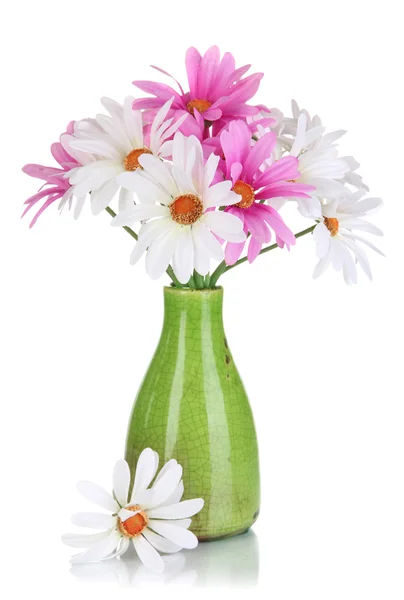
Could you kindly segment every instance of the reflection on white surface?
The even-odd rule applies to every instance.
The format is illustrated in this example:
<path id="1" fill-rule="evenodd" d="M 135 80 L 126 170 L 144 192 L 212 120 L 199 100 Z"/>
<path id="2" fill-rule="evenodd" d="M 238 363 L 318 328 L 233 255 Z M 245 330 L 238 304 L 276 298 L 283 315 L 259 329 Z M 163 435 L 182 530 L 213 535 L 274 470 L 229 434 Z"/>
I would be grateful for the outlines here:
<path id="1" fill-rule="evenodd" d="M 143 587 L 151 585 L 167 585 L 206 587 L 251 587 L 257 585 L 259 570 L 259 551 L 258 538 L 251 530 L 248 533 L 221 541 L 201 543 L 195 550 L 189 551 L 185 550 L 178 554 L 164 556 L 165 570 L 163 574 L 153 573 L 142 565 L 135 555 L 133 548 L 121 559 L 115 559 L 101 563 L 73 566 L 70 573 L 83 582 L 116 583 L 123 587 Z"/>

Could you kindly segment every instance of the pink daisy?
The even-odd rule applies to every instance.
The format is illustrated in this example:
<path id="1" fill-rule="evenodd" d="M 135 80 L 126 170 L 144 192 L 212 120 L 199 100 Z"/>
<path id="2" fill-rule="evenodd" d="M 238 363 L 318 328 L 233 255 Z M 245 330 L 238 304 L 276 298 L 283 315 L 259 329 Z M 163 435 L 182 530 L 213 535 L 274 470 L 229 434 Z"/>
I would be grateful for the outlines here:
<path id="1" fill-rule="evenodd" d="M 222 132 L 220 139 L 225 162 L 225 177 L 233 182 L 233 191 L 241 196 L 239 203 L 224 209 L 242 220 L 245 233 L 250 234 L 247 257 L 250 263 L 258 256 L 263 244 L 271 241 L 271 228 L 275 233 L 277 242 L 281 247 L 295 244 L 295 238 L 292 232 L 285 224 L 278 212 L 273 208 L 263 203 L 267 199 L 280 197 L 297 198 L 309 197 L 312 186 L 294 183 L 300 176 L 298 169 L 298 160 L 294 157 L 289 156 L 282 158 L 263 170 L 260 169 L 270 157 L 277 141 L 276 134 L 272 132 L 267 133 L 252 146 L 251 132 L 246 122 L 238 120 L 230 123 L 227 130 Z M 235 263 L 241 255 L 246 242 L 228 242 L 225 251 L 225 261 L 230 265 Z"/>
<path id="2" fill-rule="evenodd" d="M 67 153 L 59 141 L 51 145 L 51 154 L 61 168 L 44 166 L 36 164 L 28 164 L 23 167 L 23 172 L 30 176 L 44 181 L 45 182 L 38 192 L 26 200 L 24 204 L 27 205 L 22 215 L 22 217 L 35 205 L 42 200 L 45 200 L 41 207 L 36 213 L 30 224 L 30 228 L 34 225 L 41 214 L 52 204 L 56 201 L 60 200 L 59 208 L 62 209 L 67 203 L 71 206 L 74 187 L 69 182 L 64 175 L 72 169 L 80 166 L 77 160 Z M 70 135 L 73 131 L 74 124 L 73 122 L 68 125 L 66 133 Z M 80 205 L 80 198 L 76 203 Z"/>
<path id="3" fill-rule="evenodd" d="M 259 108 L 245 104 L 255 95 L 259 86 L 263 73 L 252 74 L 243 79 L 243 75 L 248 71 L 251 64 L 235 69 L 235 60 L 231 53 L 225 53 L 221 60 L 218 46 L 212 46 L 203 56 L 193 47 L 189 48 L 186 54 L 186 67 L 189 87 L 189 91 L 185 92 L 179 83 L 173 78 L 179 86 L 179 92 L 165 84 L 148 81 L 133 81 L 134 85 L 143 91 L 156 97 L 135 100 L 134 109 L 155 109 L 161 107 L 166 101 L 174 96 L 173 109 L 189 112 L 193 115 L 202 114 L 206 121 L 215 121 L 242 118 L 256 114 Z M 161 69 L 154 67 L 165 74 L 171 76 Z"/>

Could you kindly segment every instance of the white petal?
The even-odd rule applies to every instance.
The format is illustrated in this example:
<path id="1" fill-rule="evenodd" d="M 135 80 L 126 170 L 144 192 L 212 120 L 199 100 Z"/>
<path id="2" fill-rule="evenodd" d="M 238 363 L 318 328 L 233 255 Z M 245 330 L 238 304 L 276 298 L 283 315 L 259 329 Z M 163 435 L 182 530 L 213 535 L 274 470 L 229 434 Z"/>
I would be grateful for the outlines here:
<path id="1" fill-rule="evenodd" d="M 95 154 L 112 160 L 120 160 L 123 153 L 118 150 L 113 144 L 109 142 L 107 138 L 103 140 L 99 139 L 74 139 L 70 141 L 69 146 L 74 149 L 83 152 Z"/>
<path id="2" fill-rule="evenodd" d="M 168 165 L 155 156 L 148 154 L 144 154 L 139 157 L 139 163 L 143 168 L 151 177 L 154 181 L 161 185 L 164 190 L 173 197 L 178 196 L 178 190 L 173 179 Z"/>
<path id="3" fill-rule="evenodd" d="M 346 228 L 350 230 L 352 229 L 369 233 L 379 236 L 383 236 L 383 231 L 371 223 L 369 223 L 361 219 L 354 219 L 348 218 L 350 219 L 340 219 L 340 227 Z"/>
<path id="4" fill-rule="evenodd" d="M 353 205 L 350 210 L 352 214 L 359 215 L 363 215 L 380 207 L 383 203 L 380 198 L 367 198 L 360 201 Z"/>
<path id="5" fill-rule="evenodd" d="M 182 169 L 177 167 L 173 164 L 172 170 L 172 174 L 175 181 L 178 189 L 179 195 L 189 193 L 193 194 L 197 194 L 195 187 L 191 178 L 189 174 Z"/>
<path id="6" fill-rule="evenodd" d="M 170 216 L 169 218 L 161 218 L 151 221 L 144 225 L 142 227 L 139 233 L 139 239 L 132 252 L 130 259 L 130 264 L 135 264 L 152 242 L 164 233 L 172 221 Z"/>
<path id="7" fill-rule="evenodd" d="M 216 227 L 222 231 L 226 231 L 230 233 L 240 233 L 243 229 L 243 225 L 241 220 L 237 216 L 221 211 L 213 211 L 205 213 L 204 217 L 204 221 L 207 226 L 214 232 Z"/>
<path id="8" fill-rule="evenodd" d="M 331 236 L 330 232 L 324 223 L 319 223 L 315 228 L 313 232 L 313 238 L 316 244 L 316 253 L 318 258 L 323 258 L 328 252 L 330 245 L 330 240 Z"/>
<path id="9" fill-rule="evenodd" d="M 106 557 L 114 551 L 119 543 L 121 536 L 116 530 L 113 530 L 106 539 L 102 540 L 93 546 L 85 552 L 75 556 L 71 559 L 71 563 L 75 564 L 91 562 L 97 562 L 102 559 Z"/>
<path id="10" fill-rule="evenodd" d="M 182 467 L 177 464 L 172 468 L 168 469 L 156 483 L 153 487 L 153 505 L 156 506 L 164 502 L 169 496 L 173 494 L 179 483 L 182 477 Z"/>
<path id="11" fill-rule="evenodd" d="M 131 503 L 136 503 L 136 495 L 148 488 L 156 473 L 158 466 L 158 459 L 156 462 L 156 454 L 152 449 L 146 448 L 141 453 L 138 460 L 136 468 L 134 483 L 131 499 Z"/>
<path id="12" fill-rule="evenodd" d="M 75 525 L 80 527 L 84 527 L 92 529 L 109 529 L 115 526 L 117 521 L 116 517 L 110 515 L 99 513 L 84 512 L 80 512 L 73 515 L 70 521 Z"/>
<path id="13" fill-rule="evenodd" d="M 156 478 L 154 485 L 158 482 L 167 471 L 173 468 L 178 464 L 176 460 L 174 459 L 169 459 L 163 466 L 159 472 Z"/>
<path id="14" fill-rule="evenodd" d="M 119 165 L 113 165 L 115 166 L 108 167 L 102 170 L 96 172 L 91 176 L 79 183 L 75 187 L 75 193 L 78 197 L 94 191 L 101 187 L 105 183 L 113 179 L 122 172 L 122 167 Z"/>
<path id="15" fill-rule="evenodd" d="M 342 258 L 343 264 L 343 273 L 345 281 L 348 285 L 357 283 L 357 271 L 355 263 L 351 253 L 345 245 L 343 241 L 338 241 L 338 250 Z"/>
<path id="16" fill-rule="evenodd" d="M 165 217 L 170 215 L 169 209 L 165 206 L 154 204 L 137 204 L 125 213 L 121 213 L 115 217 L 112 223 L 115 226 L 119 226 L 128 225 L 128 220 L 131 224 L 136 221 L 142 221 L 151 219 L 157 217 Z"/>
<path id="17" fill-rule="evenodd" d="M 205 164 L 204 173 L 204 182 L 203 182 L 205 193 L 213 181 L 213 180 L 216 173 L 218 164 L 220 159 L 220 157 L 212 153 L 207 160 Z"/>
<path id="18" fill-rule="evenodd" d="M 113 498 L 108 492 L 98 485 L 88 481 L 80 481 L 77 485 L 77 489 L 81 495 L 83 495 L 86 499 L 95 504 L 112 512 L 115 512 L 118 506 L 116 502 Z"/>
<path id="19" fill-rule="evenodd" d="M 100 160 L 91 163 L 82 167 L 75 168 L 67 173 L 67 177 L 69 181 L 72 185 L 83 181 L 93 176 L 97 173 L 102 172 L 113 167 L 117 166 L 116 161 L 108 160 Z"/>
<path id="20" fill-rule="evenodd" d="M 171 204 L 173 199 L 172 196 L 162 189 L 157 182 L 152 181 L 146 177 L 139 170 L 134 172 L 124 172 L 117 177 L 117 182 L 126 189 L 136 193 L 141 203 L 157 203 L 167 205 Z"/>
<path id="21" fill-rule="evenodd" d="M 100 560 L 108 560 L 121 556 L 128 550 L 130 542 L 130 539 L 126 537 L 121 537 L 121 539 L 115 551 L 112 553 L 106 556 L 102 559 Z"/>
<path id="22" fill-rule="evenodd" d="M 323 274 L 330 264 L 330 261 L 328 256 L 327 256 L 319 260 L 316 266 L 313 273 L 313 278 L 316 279 L 322 275 L 320 274 Z"/>
<path id="23" fill-rule="evenodd" d="M 119 195 L 119 213 L 121 213 L 128 210 L 133 207 L 134 203 L 134 200 L 133 193 L 121 187 Z"/>
<path id="24" fill-rule="evenodd" d="M 149 527 L 161 535 L 174 543 L 187 549 L 194 549 L 198 544 L 198 540 L 194 534 L 188 530 L 174 524 L 152 519 L 149 522 Z"/>
<path id="25" fill-rule="evenodd" d="M 74 213 L 74 219 L 77 219 L 80 215 L 85 202 L 86 198 L 87 197 L 83 196 L 79 198 L 77 198 Z"/>
<path id="26" fill-rule="evenodd" d="M 191 229 L 188 227 L 184 227 L 179 234 L 176 246 L 174 251 L 172 264 L 175 275 L 182 284 L 186 284 L 189 280 L 193 271 L 193 251 L 194 253 Z"/>
<path id="27" fill-rule="evenodd" d="M 124 102 L 124 111 L 123 109 L 125 127 L 129 140 L 133 148 L 142 148 L 144 144 L 143 133 L 143 124 L 141 111 L 133 110 L 132 105 L 133 105 L 134 97 L 128 96 Z"/>
<path id="28" fill-rule="evenodd" d="M 121 508 L 118 513 L 118 515 L 119 519 L 123 522 L 134 516 L 140 512 L 140 510 L 136 510 L 132 511 L 133 510 L 128 510 L 125 508 Z"/>
<path id="29" fill-rule="evenodd" d="M 175 248 L 180 230 L 179 226 L 173 222 L 172 222 L 168 229 L 163 235 L 152 242 L 147 252 L 146 259 L 146 270 L 149 276 L 153 279 L 157 279 L 163 275 L 171 261 Z"/>
<path id="30" fill-rule="evenodd" d="M 62 542 L 67 545 L 78 548 L 88 548 L 98 541 L 105 539 L 109 536 L 110 532 L 109 530 L 103 532 L 95 534 L 66 534 L 62 536 Z"/>
<path id="31" fill-rule="evenodd" d="M 204 223 L 196 223 L 193 228 L 193 235 L 195 240 L 196 235 L 200 242 L 204 245 L 208 252 L 211 257 L 219 261 L 223 260 L 224 256 L 224 252 L 222 247 L 218 240 L 214 236 L 209 230 Z"/>
<path id="32" fill-rule="evenodd" d="M 104 184 L 99 188 L 91 193 L 91 207 L 93 215 L 98 215 L 107 207 L 119 188 L 118 184 L 114 178 Z"/>
<path id="33" fill-rule="evenodd" d="M 212 186 L 207 189 L 204 194 L 204 204 L 205 208 L 218 207 L 223 206 L 231 190 L 232 184 L 230 181 L 223 181 Z"/>
<path id="34" fill-rule="evenodd" d="M 195 269 L 200 275 L 205 276 L 209 272 L 210 268 L 210 257 L 208 252 L 205 246 L 201 241 L 196 231 L 192 227 L 192 235 L 194 247 L 194 265 Z"/>
<path id="35" fill-rule="evenodd" d="M 385 256 L 383 252 L 373 244 L 361 236 L 354 234 L 344 233 L 344 238 L 349 237 L 349 238 L 354 240 L 359 241 L 367 246 L 380 255 L 384 257 Z"/>
<path id="36" fill-rule="evenodd" d="M 128 501 L 128 496 L 130 481 L 130 471 L 128 463 L 122 459 L 117 462 L 114 469 L 113 474 L 113 487 L 115 496 L 117 500 L 121 506 L 125 506 Z"/>
<path id="37" fill-rule="evenodd" d="M 180 502 L 181 499 L 184 493 L 184 484 L 182 480 L 181 480 L 176 489 L 171 496 L 170 496 L 163 502 L 161 506 L 166 506 Z"/>
<path id="38" fill-rule="evenodd" d="M 153 509 L 148 512 L 148 517 L 155 519 L 155 518 L 168 519 L 181 519 L 191 517 L 197 513 L 203 508 L 204 502 L 202 499 L 191 499 L 193 500 L 188 500 L 178 503 Z"/>
<path id="39" fill-rule="evenodd" d="M 148 541 L 141 535 L 132 539 L 135 549 L 142 563 L 147 567 L 157 572 L 162 572 L 164 569 L 164 561 L 158 553 Z"/>
<path id="40" fill-rule="evenodd" d="M 156 533 L 150 529 L 146 528 L 141 534 L 155 547 L 157 551 L 165 553 L 175 553 L 181 550 L 183 548 L 177 545 Z"/>
<path id="41" fill-rule="evenodd" d="M 362 268 L 367 276 L 372 282 L 372 276 L 369 261 L 365 253 L 362 248 L 358 247 L 352 240 L 345 238 L 344 240 L 345 244 L 349 247 L 354 254 L 359 264 Z"/>

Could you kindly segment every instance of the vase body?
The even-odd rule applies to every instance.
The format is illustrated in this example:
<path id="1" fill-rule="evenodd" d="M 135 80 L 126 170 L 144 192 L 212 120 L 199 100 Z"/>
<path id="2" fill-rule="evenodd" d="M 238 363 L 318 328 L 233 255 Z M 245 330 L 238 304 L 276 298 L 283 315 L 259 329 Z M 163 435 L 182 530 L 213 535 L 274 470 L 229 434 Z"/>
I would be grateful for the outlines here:
<path id="1" fill-rule="evenodd" d="M 133 473 L 139 456 L 143 448 L 150 447 L 159 453 L 161 464 L 174 457 L 183 467 L 184 499 L 202 497 L 205 501 L 203 510 L 193 518 L 191 529 L 201 540 L 217 539 L 246 531 L 258 517 L 260 496 L 258 450 L 253 418 L 248 399 L 227 343 L 222 320 L 223 289 L 219 288 L 212 290 L 186 290 L 164 288 L 165 309 L 163 329 L 157 349 L 136 398 L 129 424 L 126 446 L 126 458 Z"/>

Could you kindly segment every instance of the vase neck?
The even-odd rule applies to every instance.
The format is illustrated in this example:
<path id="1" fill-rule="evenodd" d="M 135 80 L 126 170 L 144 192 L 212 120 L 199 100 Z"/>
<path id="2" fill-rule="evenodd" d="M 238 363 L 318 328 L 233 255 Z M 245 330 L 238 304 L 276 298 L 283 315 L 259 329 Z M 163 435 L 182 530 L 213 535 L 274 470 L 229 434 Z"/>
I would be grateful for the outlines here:
<path id="1" fill-rule="evenodd" d="M 223 288 L 218 288 L 211 290 L 184 290 L 166 287 L 164 290 L 164 320 L 163 333 L 173 329 L 186 329 L 189 333 L 192 329 L 192 335 L 197 336 L 201 331 L 209 329 L 213 327 L 223 331 L 222 309 L 223 303 Z"/>

